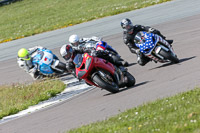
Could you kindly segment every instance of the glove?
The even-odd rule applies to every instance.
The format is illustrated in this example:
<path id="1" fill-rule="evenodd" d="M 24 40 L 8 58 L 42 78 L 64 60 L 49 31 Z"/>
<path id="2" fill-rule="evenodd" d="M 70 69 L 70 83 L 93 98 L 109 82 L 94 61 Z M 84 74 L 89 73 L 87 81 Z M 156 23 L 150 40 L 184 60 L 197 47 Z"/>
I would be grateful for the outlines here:
<path id="1" fill-rule="evenodd" d="M 74 69 L 75 68 L 75 64 L 74 66 L 73 62 L 67 62 L 66 64 L 66 68 L 69 69 Z"/>
<path id="2" fill-rule="evenodd" d="M 99 51 L 95 51 L 97 52 L 97 56 L 102 56 L 100 55 L 107 56 L 112 56 L 113 55 L 110 51 L 106 50 L 97 50 Z"/>
<path id="3" fill-rule="evenodd" d="M 91 56 L 97 57 L 96 56 L 98 55 L 98 51 L 93 50 L 92 52 L 91 50 Z"/>

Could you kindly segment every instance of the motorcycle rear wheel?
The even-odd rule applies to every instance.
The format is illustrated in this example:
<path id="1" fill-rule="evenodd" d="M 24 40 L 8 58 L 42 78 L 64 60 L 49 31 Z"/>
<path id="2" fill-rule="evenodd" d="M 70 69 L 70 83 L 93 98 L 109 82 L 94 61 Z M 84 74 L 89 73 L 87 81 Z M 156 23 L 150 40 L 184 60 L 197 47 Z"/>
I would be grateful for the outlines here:
<path id="1" fill-rule="evenodd" d="M 119 88 L 117 84 L 113 82 L 112 83 L 112 84 L 109 83 L 104 80 L 103 80 L 101 76 L 97 74 L 96 73 L 93 77 L 93 82 L 97 84 L 99 87 L 104 89 L 112 93 L 116 93 L 119 92 Z"/>
<path id="2" fill-rule="evenodd" d="M 160 53 L 163 57 L 169 60 L 173 63 L 179 63 L 179 59 L 177 57 L 173 56 L 174 55 L 170 52 L 172 51 L 169 51 L 161 50 Z"/>

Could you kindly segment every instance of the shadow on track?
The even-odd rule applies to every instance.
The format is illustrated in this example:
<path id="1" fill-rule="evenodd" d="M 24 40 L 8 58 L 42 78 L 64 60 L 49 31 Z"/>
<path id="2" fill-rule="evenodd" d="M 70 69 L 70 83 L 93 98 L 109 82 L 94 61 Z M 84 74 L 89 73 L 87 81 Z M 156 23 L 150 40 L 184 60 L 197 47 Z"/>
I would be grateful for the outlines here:
<path id="1" fill-rule="evenodd" d="M 179 61 L 180 62 L 176 64 L 179 64 L 186 61 L 190 60 L 196 57 L 197 56 L 192 56 L 192 57 L 180 59 Z M 176 65 L 173 63 L 168 63 L 166 64 L 164 64 L 161 66 L 159 66 L 148 70 L 152 70 L 164 67 L 171 65 Z"/>
<path id="2" fill-rule="evenodd" d="M 120 92 L 128 90 L 139 86 L 143 85 L 147 83 L 151 82 L 153 81 L 147 81 L 139 83 L 132 87 L 125 88 L 121 89 L 118 93 L 120 93 Z M 102 96 L 114 95 L 112 94 L 118 94 L 116 93 L 108 93 Z"/>
<path id="3" fill-rule="evenodd" d="M 131 63 L 127 66 L 129 67 L 137 64 L 138 63 Z"/>
<path id="4" fill-rule="evenodd" d="M 180 60 L 179 64 L 180 63 L 190 60 L 194 58 L 196 58 L 196 56 L 192 56 L 192 57 L 180 59 L 179 62 Z"/>

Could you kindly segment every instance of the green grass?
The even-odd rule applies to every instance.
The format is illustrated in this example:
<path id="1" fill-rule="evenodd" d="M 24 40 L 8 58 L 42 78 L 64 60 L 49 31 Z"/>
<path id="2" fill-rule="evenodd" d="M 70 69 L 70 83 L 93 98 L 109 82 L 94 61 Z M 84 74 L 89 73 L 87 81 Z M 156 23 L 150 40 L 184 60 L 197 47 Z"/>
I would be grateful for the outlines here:
<path id="1" fill-rule="evenodd" d="M 160 3 L 165 2 L 171 0 L 23 0 L 9 5 L 0 7 L 0 43 L 5 42 L 24 37 L 56 29 L 62 28 L 80 23 L 89 21 L 95 19 L 117 14 L 124 12 L 141 8 Z M 120 29 L 120 24 L 119 27 Z"/>
<path id="2" fill-rule="evenodd" d="M 100 122 L 95 123 L 72 130 L 69 131 L 69 133 L 151 133 L 149 132 L 158 133 L 200 133 L 200 88 L 196 88 L 188 92 L 182 93 L 175 96 L 163 99 L 158 100 L 152 103 L 149 103 L 129 110 L 107 120 Z"/>
<path id="3" fill-rule="evenodd" d="M 46 80 L 48 81 L 36 82 L 28 85 L 22 84 L 15 84 L 8 86 L 9 85 L 0 86 L 0 119 L 6 116 L 18 113 L 20 111 L 28 108 L 29 106 L 37 104 L 41 101 L 49 99 L 49 98 L 54 96 L 64 90 L 66 86 L 62 81 L 56 80 Z"/>

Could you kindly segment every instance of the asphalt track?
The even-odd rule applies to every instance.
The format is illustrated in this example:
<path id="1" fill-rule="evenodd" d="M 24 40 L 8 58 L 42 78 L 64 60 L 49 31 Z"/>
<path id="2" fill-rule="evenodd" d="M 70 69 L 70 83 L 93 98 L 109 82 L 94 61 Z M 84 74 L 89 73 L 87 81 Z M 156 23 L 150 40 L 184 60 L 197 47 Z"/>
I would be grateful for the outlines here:
<path id="1" fill-rule="evenodd" d="M 100 120 L 103 120 L 124 111 L 125 110 L 159 98 L 170 96 L 178 93 L 192 89 L 196 86 L 200 86 L 200 69 L 199 65 L 200 59 L 200 36 L 199 38 L 200 32 L 200 9 L 195 9 L 196 5 L 200 5 L 200 2 L 196 0 L 178 0 L 178 1 L 165 4 L 159 5 L 142 10 L 136 11 L 135 14 L 149 10 L 149 11 L 158 9 L 158 8 L 167 6 L 171 8 L 169 11 L 174 11 L 173 15 L 168 14 L 168 18 L 172 18 L 170 16 L 175 16 L 177 9 L 180 13 L 180 5 L 176 5 L 176 2 L 182 2 L 191 8 L 185 8 L 182 15 L 178 14 L 178 16 L 168 20 L 160 21 L 160 23 L 154 23 L 150 20 L 150 25 L 158 29 L 170 39 L 174 39 L 173 47 L 175 51 L 180 59 L 180 64 L 165 64 L 149 62 L 146 66 L 142 67 L 134 63 L 136 59 L 135 55 L 131 54 L 126 46 L 122 43 L 122 33 L 120 32 L 104 36 L 104 40 L 110 44 L 128 61 L 134 65 L 128 68 L 130 73 L 134 75 L 136 79 L 136 86 L 122 91 L 116 94 L 111 94 L 104 90 L 97 88 L 89 92 L 46 109 L 41 110 L 32 114 L 4 123 L 0 125 L 0 132 L 5 133 L 27 133 L 46 132 L 50 133 L 61 132 L 86 124 Z M 0 79 L 1 83 L 6 83 L 31 81 L 30 77 L 17 67 L 16 60 L 11 58 L 0 62 L 1 64 L 0 72 L 1 76 Z M 58 55 L 58 47 L 52 50 Z M 129 12 L 127 16 L 131 16 Z M 143 20 L 148 18 L 146 16 Z M 147 21 L 144 23 L 148 23 L 148 19 Z M 179 8 L 174 8 L 178 6 Z M 121 18 L 119 20 L 120 23 Z"/>

